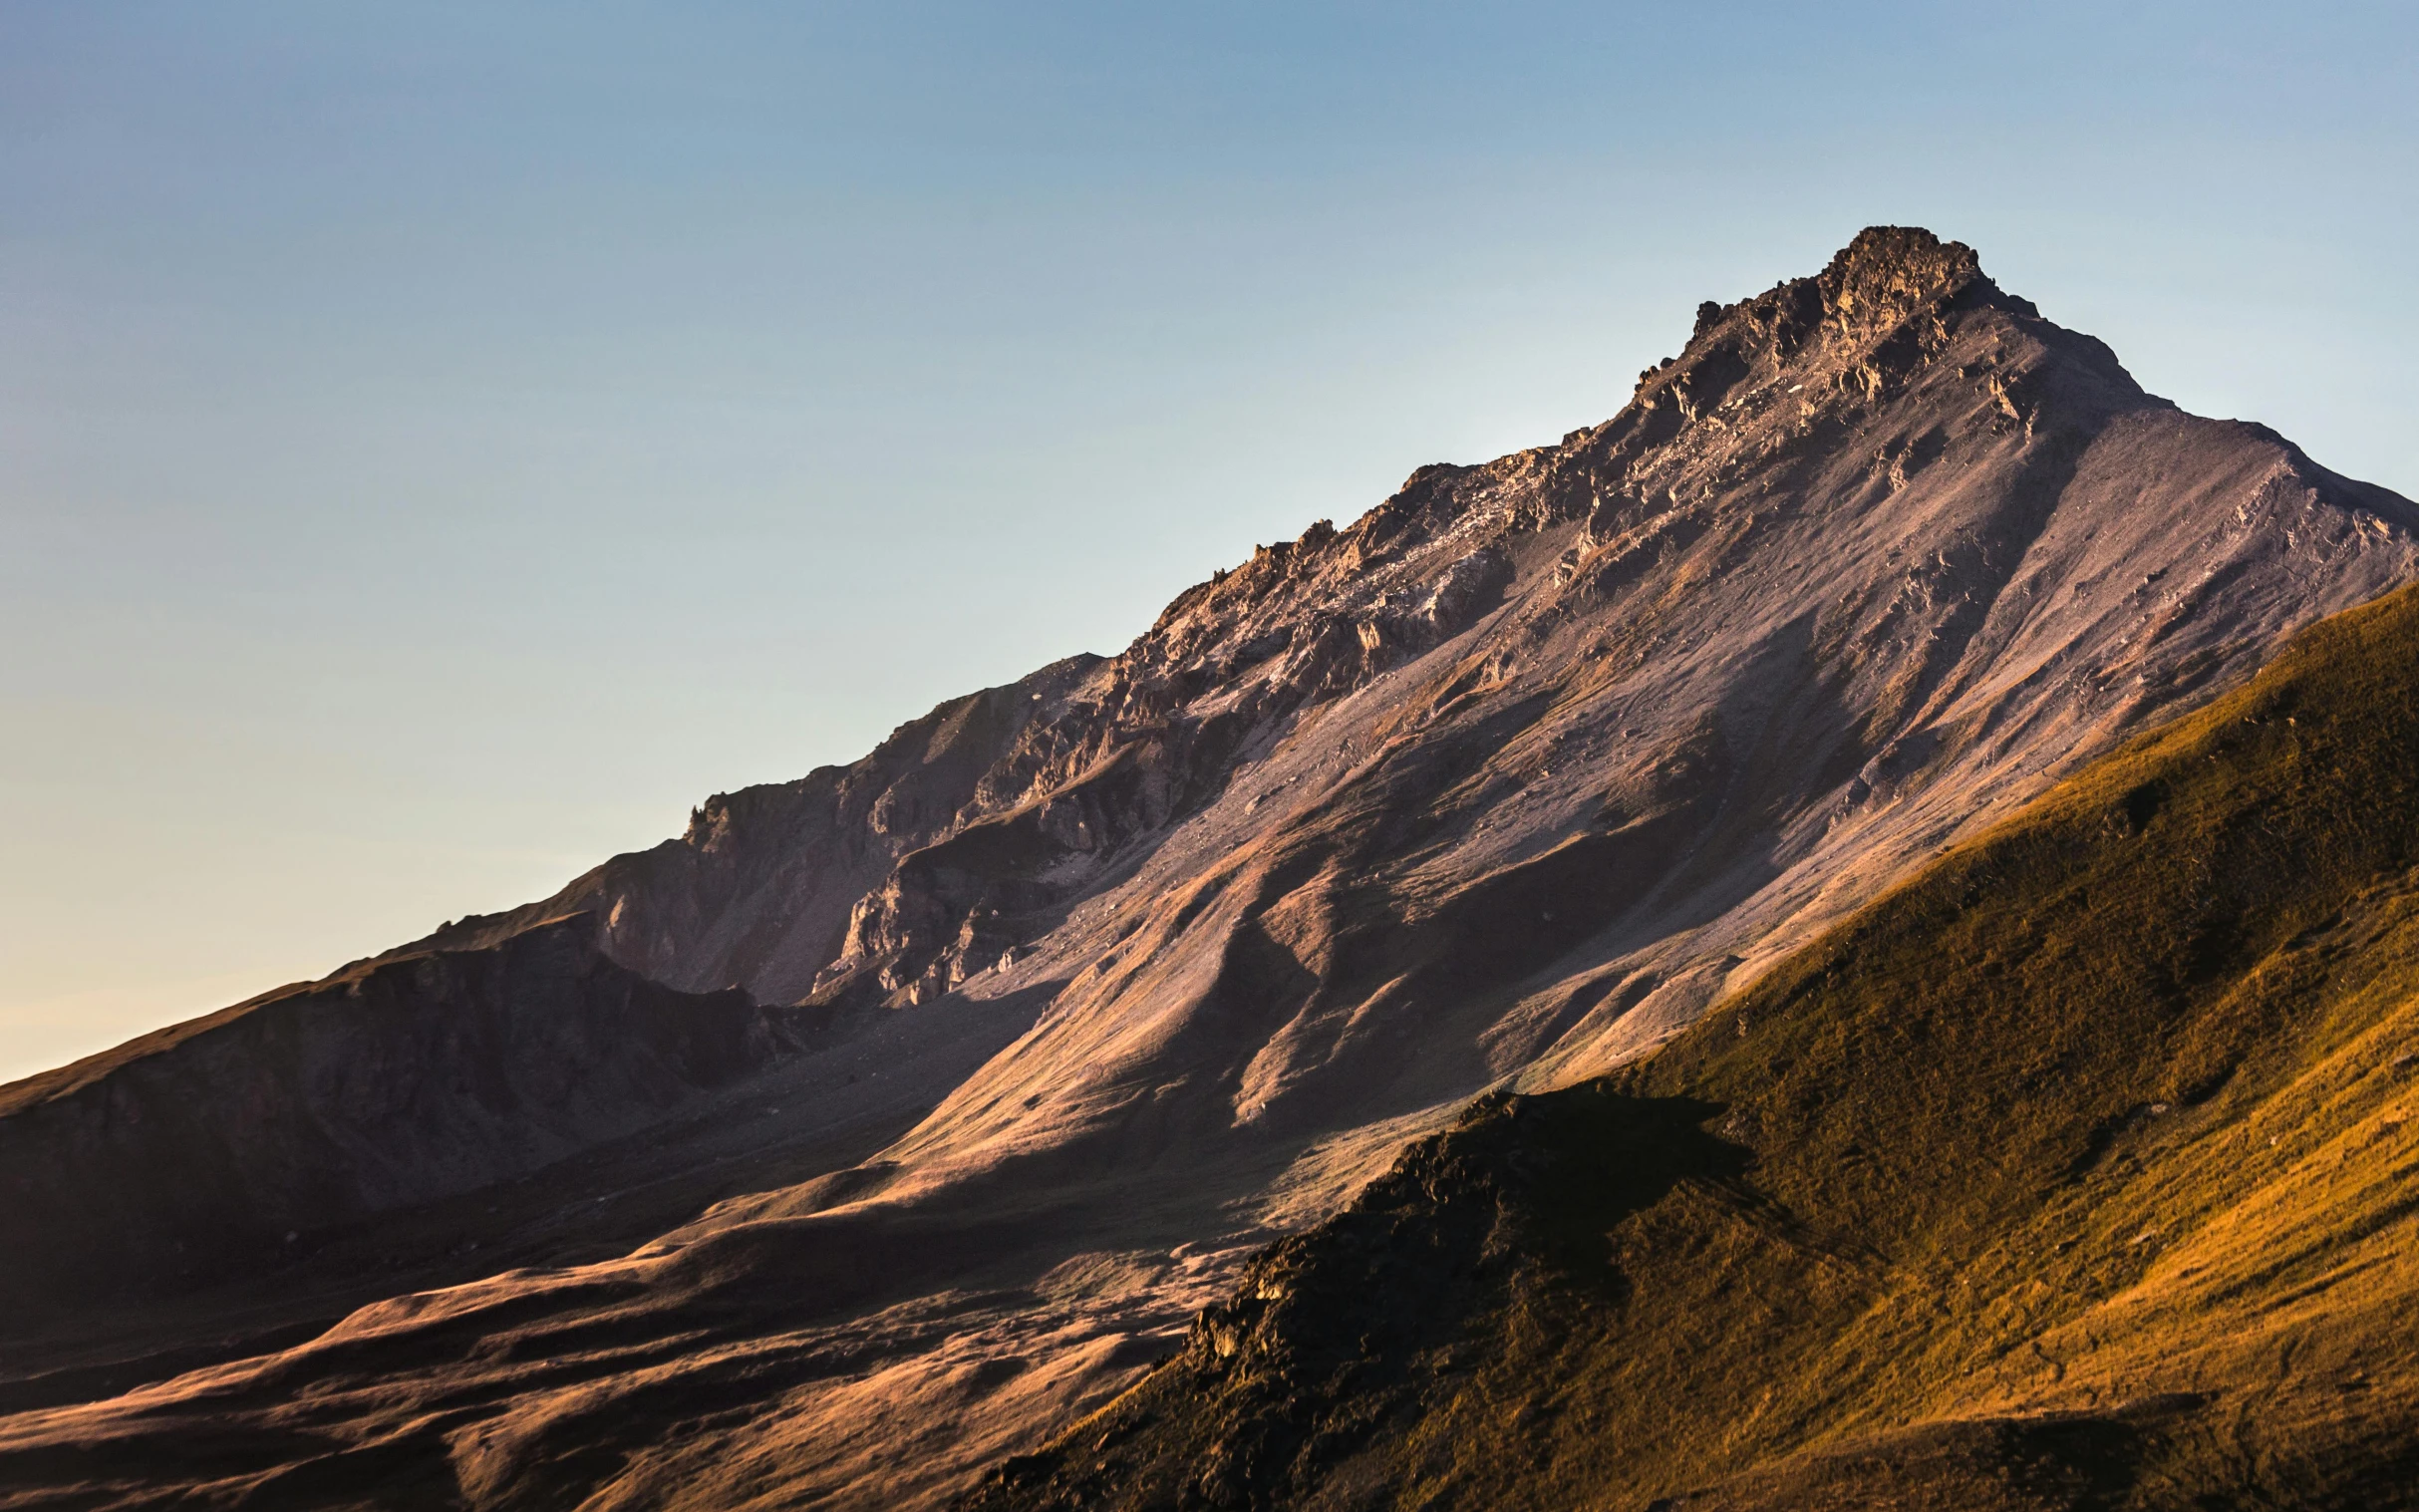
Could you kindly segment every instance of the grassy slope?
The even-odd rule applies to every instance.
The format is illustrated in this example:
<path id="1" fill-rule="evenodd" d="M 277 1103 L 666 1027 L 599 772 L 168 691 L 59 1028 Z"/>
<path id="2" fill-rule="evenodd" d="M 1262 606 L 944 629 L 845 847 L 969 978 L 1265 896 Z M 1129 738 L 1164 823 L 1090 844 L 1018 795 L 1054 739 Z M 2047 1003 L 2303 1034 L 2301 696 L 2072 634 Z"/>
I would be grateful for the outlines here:
<path id="1" fill-rule="evenodd" d="M 1346 1215 L 1261 1257 L 1236 1300 L 1202 1318 L 1185 1353 L 1046 1453 L 1010 1463 L 974 1496 L 981 1506 L 1865 1507 L 2419 1506 L 2419 590 L 2315 626 L 2251 686 L 2103 760 L 1852 919 L 1639 1068 L 1580 1088 L 1479 1104 L 1456 1130 L 1416 1148 Z"/>

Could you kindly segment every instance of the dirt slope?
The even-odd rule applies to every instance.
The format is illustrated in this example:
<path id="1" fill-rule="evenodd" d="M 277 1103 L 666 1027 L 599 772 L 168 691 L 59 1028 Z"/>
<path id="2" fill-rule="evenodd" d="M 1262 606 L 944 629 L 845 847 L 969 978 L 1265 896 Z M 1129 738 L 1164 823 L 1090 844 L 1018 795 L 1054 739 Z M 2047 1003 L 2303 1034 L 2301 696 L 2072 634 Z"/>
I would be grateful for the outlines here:
<path id="1" fill-rule="evenodd" d="M 604 956 L 670 986 L 801 1001 L 816 1038 L 643 1138 L 600 1141 L 441 1220 L 523 1268 L 361 1271 L 351 1218 L 297 1221 L 296 1269 L 221 1284 L 116 1333 L 110 1369 L 16 1318 L 10 1380 L 60 1409 L 6 1420 L 0 1479 L 91 1500 L 81 1445 L 102 1445 L 126 1506 L 203 1485 L 237 1505 L 754 1505 L 818 1497 L 882 1507 L 938 1496 L 1130 1379 L 1259 1243 L 1327 1217 L 1401 1147 L 1490 1085 L 1566 1082 L 1646 1054 L 1950 841 L 1986 826 L 2093 753 L 2248 676 L 2291 630 L 2412 576 L 2412 506 L 2328 472 L 2260 427 L 2193 419 L 2136 387 L 2109 351 L 1995 288 L 1964 246 L 1886 227 L 1863 234 L 1821 274 L 1700 315 L 1695 336 L 1607 424 L 1480 466 L 1430 466 L 1346 529 L 1322 524 L 1183 594 L 1133 646 L 937 710 L 859 764 L 709 802 L 684 839 L 611 863 L 529 910 L 454 926 L 420 946 L 505 948 L 519 930 L 575 912 Z M 71 1406 L 89 1387 L 252 1349 L 291 1290 L 290 1326 L 383 1292 L 469 1283 L 374 1308 L 319 1342 Z M 556 1191 L 644 1194 L 655 1228 L 561 1228 Z M 396 1209 L 380 1245 L 440 1216 Z M 0 1182 L 12 1164 L 13 1115 L 0 1119 Z"/>
<path id="2" fill-rule="evenodd" d="M 1545 1096 L 1496 1095 L 1414 1150 L 1340 1217 L 1255 1259 L 1236 1294 L 1197 1323 L 1184 1354 L 1058 1444 L 995 1473 L 969 1507 L 1429 1507 L 2383 1508 L 2419 1505 L 2419 589 L 2316 627 L 2255 685 L 2095 765 L 1811 945 L 1647 1063 Z"/>

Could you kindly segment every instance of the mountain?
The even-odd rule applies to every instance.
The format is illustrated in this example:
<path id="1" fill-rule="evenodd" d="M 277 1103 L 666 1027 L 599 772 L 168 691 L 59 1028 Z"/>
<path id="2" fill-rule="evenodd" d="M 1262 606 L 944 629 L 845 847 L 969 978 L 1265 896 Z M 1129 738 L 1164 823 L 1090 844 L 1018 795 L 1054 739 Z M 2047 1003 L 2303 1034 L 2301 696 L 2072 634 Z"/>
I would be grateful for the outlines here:
<path id="1" fill-rule="evenodd" d="M 2419 1487 L 2419 588 L 2309 630 L 2253 685 L 2100 760 L 1813 942 L 1647 1062 L 1542 1096 L 1494 1095 L 1413 1149 L 1339 1216 L 1257 1258 L 1232 1298 L 1201 1316 L 1182 1355 L 1047 1451 L 997 1472 L 968 1506 L 1927 1508 L 2413 1507 Z"/>
<path id="2" fill-rule="evenodd" d="M 2411 579 L 2419 514 L 2394 494 L 2335 476 L 2261 427 L 2193 418 L 2139 389 L 2108 349 L 1996 288 L 1968 249 L 1908 228 L 1874 228 L 1814 276 L 1699 314 L 1692 339 L 1608 423 L 1479 466 L 1428 466 L 1346 529 L 1325 522 L 1182 594 L 1132 646 L 941 707 L 854 765 L 708 800 L 682 839 L 609 863 L 528 909 L 462 922 L 336 978 L 0 1091 L 0 1189 L 32 1189 L 74 1159 L 81 1183 L 139 1193 L 165 1149 L 115 1124 L 118 1087 L 175 1085 L 185 1128 L 293 1127 L 325 1117 L 324 1083 L 267 1051 L 234 1079 L 210 1068 L 214 1046 L 279 1045 L 342 1022 L 346 1058 L 395 1081 L 399 1138 L 459 1147 L 437 1181 L 332 1183 L 316 1154 L 374 1146 L 385 1114 L 297 1143 L 222 1136 L 230 1174 L 104 1221 L 13 1226 L 0 1242 L 0 1478 L 60 1504 L 161 1505 L 191 1494 L 241 1506 L 928 1505 L 1105 1401 L 1168 1354 L 1267 1242 L 1310 1229 L 1484 1091 L 1574 1084 L 1646 1058 L 1932 860 L 2131 736 L 2243 684 L 2294 630 Z M 577 1110 L 525 1075 L 490 1097 L 491 1038 L 427 1034 L 535 937 L 580 981 L 660 991 L 638 1015 L 568 986 L 506 995 L 587 1022 Z M 153 1255 L 208 1248 L 221 1231 L 277 1237 L 195 1274 L 109 1259 L 131 1233 Z M 647 1037 L 689 1012 L 731 1016 L 710 1071 Z M 398 994 L 365 1016 L 339 985 L 359 975 Z"/>

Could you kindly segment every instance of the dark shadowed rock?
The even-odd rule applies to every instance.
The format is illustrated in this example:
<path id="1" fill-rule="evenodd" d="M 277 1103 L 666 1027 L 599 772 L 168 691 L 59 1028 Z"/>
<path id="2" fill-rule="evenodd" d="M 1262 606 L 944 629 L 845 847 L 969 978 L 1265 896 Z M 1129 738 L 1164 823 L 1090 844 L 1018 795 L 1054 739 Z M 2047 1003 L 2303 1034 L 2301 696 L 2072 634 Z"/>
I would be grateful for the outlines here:
<path id="1" fill-rule="evenodd" d="M 797 1027 L 735 991 L 699 997 L 665 988 L 603 958 L 588 941 L 584 919 L 538 927 L 485 950 L 419 954 L 355 968 L 325 982 L 280 991 L 0 1090 L 0 1156 L 13 1241 L 0 1248 L 0 1316 L 25 1316 L 67 1303 L 191 1288 L 279 1256 L 329 1226 L 514 1178 L 672 1115 L 701 1092 L 760 1070 L 796 1047 Z"/>

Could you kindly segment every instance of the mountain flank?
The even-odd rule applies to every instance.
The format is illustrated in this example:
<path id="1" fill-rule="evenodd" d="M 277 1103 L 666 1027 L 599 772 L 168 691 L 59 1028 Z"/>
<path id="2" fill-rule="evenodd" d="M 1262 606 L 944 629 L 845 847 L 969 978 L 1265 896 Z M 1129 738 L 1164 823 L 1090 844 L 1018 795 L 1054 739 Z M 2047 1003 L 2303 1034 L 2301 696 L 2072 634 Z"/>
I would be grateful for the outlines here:
<path id="1" fill-rule="evenodd" d="M 1255 1258 L 1229 1301 L 1202 1314 L 1181 1355 L 1045 1452 L 1013 1461 L 964 1504 L 970 1509 L 1343 1507 L 2395 1508 L 2419 1498 L 2419 589 L 2315 627 L 2256 683 L 2098 762 L 1823 936 L 1645 1063 L 1542 1096 L 1495 1093 L 1407 1155 L 1336 1218 Z"/>
<path id="2" fill-rule="evenodd" d="M 266 996 L 139 1039 L 104 1055 L 0 1089 L 0 1119 L 9 1140 L 8 1208 L 18 1233 L 39 1238 L 0 1247 L 0 1296 L 22 1307 L 212 1281 L 272 1262 L 304 1227 L 319 1228 L 516 1178 L 660 1119 L 684 1099 L 750 1075 L 796 1046 L 797 1016 L 769 1012 L 736 991 L 698 997 L 660 986 L 601 956 L 576 917 L 534 928 L 484 952 L 417 954 Z"/>
<path id="3" fill-rule="evenodd" d="M 1874 227 L 1815 275 L 1700 312 L 1692 337 L 1606 423 L 1485 464 L 1428 466 L 1346 526 L 1323 521 L 1186 591 L 1132 645 L 942 706 L 854 764 L 708 800 L 682 838 L 606 864 L 523 910 L 468 920 L 231 1019 L 0 1092 L 0 1189 L 41 1190 L 88 1149 L 158 1159 L 117 1110 L 165 1085 L 210 1178 L 153 1199 L 146 1187 L 1 1234 L 0 1475 L 36 1506 L 938 1506 L 1003 1456 L 1035 1449 L 1171 1354 L 1264 1246 L 1313 1229 L 1483 1093 L 1542 1094 L 1668 1056 L 1864 907 L 2110 749 L 2240 688 L 2295 630 L 2408 582 L 2419 559 L 2409 502 L 2334 474 L 2262 427 L 2194 418 L 2140 389 L 2109 350 L 1996 286 L 1970 249 L 1912 228 Z M 1670 1097 L 1721 1098 L 1694 1083 L 1665 1093 L 1619 1137 L 1727 1160 Z M 329 1101 L 326 1075 L 265 1031 L 286 1022 L 382 1081 L 377 1095 Z M 558 1083 L 513 1058 L 525 1014 L 561 1027 L 576 1075 Z M 217 1253 L 221 1233 L 249 1237 L 191 1269 L 111 1257 Z M 352 980 L 383 984 L 375 1013 L 347 997 Z"/>

